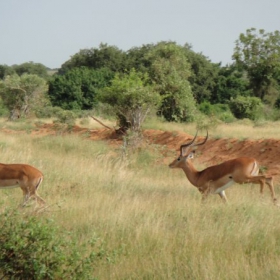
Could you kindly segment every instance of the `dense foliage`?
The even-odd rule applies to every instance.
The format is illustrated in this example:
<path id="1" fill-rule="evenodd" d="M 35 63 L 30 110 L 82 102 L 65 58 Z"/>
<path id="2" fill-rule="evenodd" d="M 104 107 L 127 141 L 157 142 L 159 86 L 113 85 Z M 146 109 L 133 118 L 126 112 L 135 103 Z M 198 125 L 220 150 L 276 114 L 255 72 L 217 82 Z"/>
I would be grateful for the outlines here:
<path id="1" fill-rule="evenodd" d="M 143 122 L 148 114 L 153 108 L 157 108 L 159 105 L 161 100 L 159 94 L 157 94 L 151 86 L 147 84 L 147 76 L 132 69 L 128 74 L 120 75 L 117 74 L 109 87 L 105 87 L 100 91 L 99 98 L 100 101 L 107 103 L 111 105 L 115 111 L 120 126 L 130 128 L 134 131 L 139 131 Z"/>
<path id="2" fill-rule="evenodd" d="M 234 99 L 231 99 L 229 103 L 230 108 L 235 117 L 240 119 L 244 118 L 248 118 L 254 120 L 260 117 L 260 113 L 262 108 L 262 103 L 260 99 L 256 97 L 249 97 L 239 96 Z"/>
<path id="3" fill-rule="evenodd" d="M 49 97 L 51 102 L 53 106 L 58 106 L 64 109 L 71 110 L 76 109 L 81 110 L 85 110 L 92 109 L 96 103 L 96 96 L 99 89 L 104 87 L 108 85 L 113 76 L 113 72 L 110 71 L 104 68 L 95 70 L 83 66 L 78 68 L 76 67 L 68 71 L 67 71 L 65 75 L 58 75 L 53 77 L 49 84 Z"/>
<path id="4" fill-rule="evenodd" d="M 275 100 L 279 98 L 280 90 L 280 32 L 276 31 L 272 33 L 267 33 L 263 30 L 259 30 L 259 32 L 254 28 L 246 30 L 246 34 L 242 33 L 236 43 L 235 51 L 233 56 L 238 66 L 246 71 L 250 82 L 250 87 L 253 91 L 253 95 L 273 104 L 275 103 Z"/>
<path id="5" fill-rule="evenodd" d="M 48 88 L 46 81 L 42 78 L 34 74 L 29 74 L 25 73 L 20 76 L 16 74 L 6 76 L 3 81 L 0 81 L 0 95 L 2 99 L 4 105 L 9 109 L 10 113 L 10 118 L 14 119 L 26 116 L 37 110 L 43 106 L 47 103 L 46 93 Z"/>
<path id="6" fill-rule="evenodd" d="M 65 277 L 69 279 L 93 279 L 94 262 L 103 257 L 105 253 L 101 246 L 97 246 L 98 239 L 95 236 L 91 241 L 86 244 L 79 244 L 75 240 L 74 236 L 67 232 L 61 232 L 57 226 L 50 220 L 42 221 L 34 216 L 29 217 L 25 217 L 21 214 L 7 210 L 0 215 L 1 220 L 0 229 L 1 227 L 0 246 L 0 275 L 1 279 L 61 279 Z"/>
<path id="7" fill-rule="evenodd" d="M 113 80 L 124 77 L 133 71 L 143 78 L 143 83 L 153 89 L 152 94 L 161 96 L 161 102 L 156 113 L 168 121 L 188 122 L 197 119 L 200 113 L 205 113 L 205 105 L 226 104 L 225 108 L 237 118 L 255 118 L 250 114 L 237 113 L 235 106 L 237 101 L 246 107 L 249 99 L 254 97 L 259 98 L 266 107 L 260 106 L 259 110 L 270 107 L 271 111 L 278 112 L 280 101 L 280 35 L 279 31 L 269 33 L 252 28 L 239 35 L 232 57 L 235 63 L 225 66 L 213 63 L 201 53 L 196 53 L 189 44 L 179 45 L 175 42 L 163 41 L 156 44 L 147 44 L 124 51 L 116 47 L 101 43 L 98 48 L 84 49 L 75 54 L 59 68 L 55 75 L 41 64 L 30 62 L 15 66 L 0 65 L 0 78 L 4 81 L 8 76 L 28 74 L 36 75 L 46 80 L 49 86 L 48 94 L 51 104 L 69 110 L 86 110 L 95 109 L 100 101 L 105 102 L 111 106 L 116 104 L 112 104 L 107 95 L 102 98 L 101 94 L 107 94 Z M 259 114 L 267 118 L 278 119 L 279 113 Z M 132 85 L 131 91 L 135 90 L 135 85 Z M 219 118 L 214 109 L 213 114 Z M 6 87 L 6 95 L 10 94 Z M 143 92 L 139 91 L 141 97 Z M 3 106 L 8 106 L 6 102 Z"/>
<path id="8" fill-rule="evenodd" d="M 149 71 L 150 77 L 159 93 L 163 97 L 160 109 L 160 114 L 163 115 L 166 120 L 171 121 L 190 121 L 194 120 L 195 109 L 196 110 L 194 97 L 192 93 L 190 84 L 188 80 L 191 74 L 190 65 L 182 47 L 178 46 L 174 43 L 169 43 L 164 42 L 157 44 L 147 55 L 147 56 L 151 62 L 150 70 Z"/>

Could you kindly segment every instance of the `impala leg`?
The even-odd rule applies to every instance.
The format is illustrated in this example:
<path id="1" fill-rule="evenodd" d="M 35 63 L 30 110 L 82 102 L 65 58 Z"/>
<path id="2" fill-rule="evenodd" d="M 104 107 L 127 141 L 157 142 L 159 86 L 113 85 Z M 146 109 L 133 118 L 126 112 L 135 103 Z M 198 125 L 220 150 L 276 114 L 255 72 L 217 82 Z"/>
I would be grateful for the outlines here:
<path id="1" fill-rule="evenodd" d="M 26 205 L 28 201 L 30 196 L 28 190 L 25 189 L 21 189 L 23 190 L 23 201 L 22 205 L 23 207 L 26 206 Z"/>
<path id="2" fill-rule="evenodd" d="M 43 206 L 45 205 L 45 201 L 36 193 L 35 192 L 34 197 L 37 203 Z"/>
<path id="3" fill-rule="evenodd" d="M 36 204 L 43 205 L 41 206 L 45 205 L 45 201 L 37 194 L 36 190 L 32 190 L 34 191 L 28 192 L 28 195 L 26 203 L 28 200 L 33 199 L 34 199 Z"/>
<path id="4" fill-rule="evenodd" d="M 263 193 L 264 187 L 265 185 L 264 180 L 260 180 L 259 182 L 260 186 L 260 193 L 262 199 L 263 197 Z"/>
<path id="5" fill-rule="evenodd" d="M 24 183 L 24 184 L 21 185 L 21 189 L 23 190 L 24 196 L 24 201 L 23 206 L 25 206 L 28 202 L 30 199 L 34 199 L 36 204 L 40 204 L 38 205 L 43 206 L 45 205 L 45 201 L 37 194 L 37 190 L 42 182 L 43 178 L 42 177 L 37 180 L 30 183 L 27 179 Z"/>
<path id="6" fill-rule="evenodd" d="M 208 197 L 208 194 L 207 193 L 203 193 L 202 195 L 202 199 L 201 202 L 204 203 L 205 203 Z"/>
<path id="7" fill-rule="evenodd" d="M 37 191 L 30 192 L 28 188 L 22 188 L 23 194 L 23 201 L 22 205 L 23 207 L 27 205 L 27 204 L 30 199 L 34 199 L 36 203 L 37 205 L 37 203 L 44 206 L 45 202 L 36 192 Z"/>
<path id="8" fill-rule="evenodd" d="M 210 193 L 211 189 L 210 188 L 210 183 L 209 183 L 207 188 L 205 189 L 199 189 L 200 193 L 201 191 L 202 197 L 202 203 L 204 203 L 208 197 Z"/>
<path id="9" fill-rule="evenodd" d="M 274 177 L 267 177 L 266 179 L 265 177 L 265 182 L 268 186 L 270 190 L 273 201 L 275 203 L 277 200 L 274 189 L 273 178 Z"/>
<path id="10" fill-rule="evenodd" d="M 43 180 L 43 177 L 41 177 L 38 182 L 36 186 L 35 185 L 34 193 L 35 199 L 36 197 L 36 202 L 41 205 L 44 206 L 46 202 L 38 195 L 37 191 Z"/>
<path id="11" fill-rule="evenodd" d="M 222 192 L 218 193 L 222 200 L 226 203 L 227 203 L 227 198 L 225 192 L 226 191 L 220 191 Z"/>
<path id="12" fill-rule="evenodd" d="M 274 189 L 273 181 L 273 177 L 257 176 L 253 176 L 255 177 L 248 178 L 248 182 L 254 183 L 255 184 L 259 183 L 260 185 L 260 192 L 262 196 L 263 194 L 264 185 L 267 184 L 270 190 L 273 201 L 275 203 L 277 200 Z"/>

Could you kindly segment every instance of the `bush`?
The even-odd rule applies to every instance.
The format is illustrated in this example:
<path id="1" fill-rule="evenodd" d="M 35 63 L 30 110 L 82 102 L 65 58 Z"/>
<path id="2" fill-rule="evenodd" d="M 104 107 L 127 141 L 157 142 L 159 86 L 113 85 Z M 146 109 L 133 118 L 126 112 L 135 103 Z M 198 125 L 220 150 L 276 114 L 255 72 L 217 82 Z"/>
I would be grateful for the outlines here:
<path id="1" fill-rule="evenodd" d="M 210 117 L 214 117 L 226 123 L 229 123 L 234 121 L 235 119 L 228 105 L 226 104 L 212 104 L 206 101 L 202 103 L 200 103 L 198 108 L 202 113 Z"/>
<path id="2" fill-rule="evenodd" d="M 6 211 L 0 215 L 1 226 L 0 247 L 0 279 L 60 279 L 64 278 L 71 279 L 93 279 L 93 262 L 105 256 L 100 244 L 97 252 L 92 251 L 97 245 L 98 239 L 96 238 L 86 244 L 81 245 L 76 242 L 71 234 L 67 232 L 60 232 L 52 221 L 40 221 L 37 216 L 25 217 L 16 212 Z"/>
<path id="3" fill-rule="evenodd" d="M 196 129 L 199 130 L 215 130 L 217 127 L 219 123 L 219 121 L 215 116 L 207 117 L 203 116 L 205 115 L 200 115 L 200 116 L 196 118 Z"/>
<path id="4" fill-rule="evenodd" d="M 238 96 L 238 97 L 229 101 L 229 106 L 231 111 L 236 118 L 240 119 L 247 118 L 253 120 L 257 119 L 257 118 L 261 117 L 260 111 L 261 113 L 263 108 L 263 106 L 260 98 L 254 97 L 250 97 Z"/>
<path id="5" fill-rule="evenodd" d="M 58 110 L 55 115 L 57 118 L 56 122 L 63 124 L 66 124 L 72 126 L 75 124 L 75 121 L 77 117 L 74 111 L 64 110 Z"/>

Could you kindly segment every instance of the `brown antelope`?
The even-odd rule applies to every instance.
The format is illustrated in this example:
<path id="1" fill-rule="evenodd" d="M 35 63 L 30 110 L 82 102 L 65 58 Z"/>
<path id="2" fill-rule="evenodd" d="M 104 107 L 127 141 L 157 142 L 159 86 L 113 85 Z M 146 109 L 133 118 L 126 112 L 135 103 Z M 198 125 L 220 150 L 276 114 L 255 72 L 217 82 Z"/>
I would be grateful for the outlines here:
<path id="1" fill-rule="evenodd" d="M 6 164 L 0 163 L 0 189 L 9 189 L 19 187 L 22 189 L 24 198 L 23 201 L 23 206 L 25 206 L 29 199 L 32 198 L 36 200 L 36 203 L 40 203 L 39 204 L 44 206 L 45 202 L 37 193 L 37 191 L 43 179 L 43 174 L 39 170 L 32 166 L 25 164 Z"/>
<path id="2" fill-rule="evenodd" d="M 197 136 L 197 133 L 191 142 L 180 146 L 180 156 L 169 165 L 170 168 L 182 168 L 191 184 L 198 188 L 198 189 L 202 195 L 202 200 L 205 200 L 209 194 L 218 194 L 226 203 L 227 199 L 225 194 L 225 190 L 235 183 L 241 184 L 248 183 L 260 184 L 260 191 L 262 195 L 265 184 L 267 184 L 270 190 L 273 201 L 276 202 L 275 193 L 273 183 L 273 178 L 263 175 L 259 175 L 259 166 L 256 159 L 248 157 L 241 157 L 229 160 L 217 165 L 211 166 L 199 172 L 194 166 L 191 160 L 193 159 L 196 147 L 205 144 L 208 138 L 208 131 L 206 138 L 201 143 L 194 143 Z"/>

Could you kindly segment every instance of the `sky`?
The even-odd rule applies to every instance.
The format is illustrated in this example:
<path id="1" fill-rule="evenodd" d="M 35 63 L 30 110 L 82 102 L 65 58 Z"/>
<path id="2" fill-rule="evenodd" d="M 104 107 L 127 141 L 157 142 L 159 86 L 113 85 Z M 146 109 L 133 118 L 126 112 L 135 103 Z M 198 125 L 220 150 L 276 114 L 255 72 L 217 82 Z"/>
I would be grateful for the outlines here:
<path id="1" fill-rule="evenodd" d="M 155 44 L 162 41 L 173 41 L 180 45 L 190 44 L 195 52 L 203 54 L 213 62 L 225 65 L 233 62 L 231 57 L 234 51 L 235 43 L 241 33 L 245 33 L 250 28 L 263 29 L 267 32 L 273 32 L 280 29 L 280 0 L 127 0 L 8 0 L 0 0 L 0 64 L 11 65 L 27 62 L 41 63 L 50 68 L 58 68 L 82 49 L 98 48 L 101 42 L 111 46 L 115 46 L 124 51 L 147 44 Z"/>

